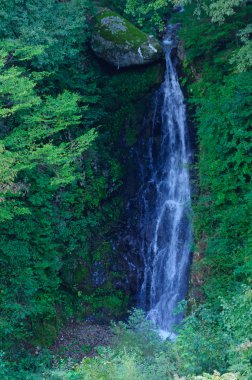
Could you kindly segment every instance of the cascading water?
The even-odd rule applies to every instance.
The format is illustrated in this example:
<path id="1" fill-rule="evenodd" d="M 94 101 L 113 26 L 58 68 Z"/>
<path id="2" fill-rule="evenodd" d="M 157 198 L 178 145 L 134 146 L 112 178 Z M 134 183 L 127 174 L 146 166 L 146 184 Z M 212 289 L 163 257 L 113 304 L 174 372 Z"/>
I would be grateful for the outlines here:
<path id="1" fill-rule="evenodd" d="M 168 337 L 173 328 L 182 318 L 182 314 L 174 315 L 174 310 L 179 302 L 185 298 L 188 286 L 188 275 L 190 263 L 190 251 L 192 240 L 190 209 L 190 190 L 189 171 L 188 167 L 191 155 L 186 118 L 184 99 L 179 83 L 175 64 L 172 58 L 172 52 L 177 45 L 176 32 L 174 26 L 169 26 L 163 43 L 166 60 L 166 68 L 165 81 L 155 96 L 149 137 L 142 142 L 145 148 L 136 148 L 135 152 L 141 184 L 136 197 L 129 207 L 137 210 L 135 226 L 131 227 L 130 245 L 132 250 L 140 256 L 141 267 L 139 285 L 139 305 L 148 312 L 148 318 L 152 320 L 162 336 Z"/>

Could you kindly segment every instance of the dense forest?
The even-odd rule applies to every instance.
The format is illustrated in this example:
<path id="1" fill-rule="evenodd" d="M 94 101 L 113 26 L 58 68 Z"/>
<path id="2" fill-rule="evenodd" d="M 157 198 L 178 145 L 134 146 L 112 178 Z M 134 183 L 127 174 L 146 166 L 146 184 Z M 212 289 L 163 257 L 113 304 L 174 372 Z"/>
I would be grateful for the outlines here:
<path id="1" fill-rule="evenodd" d="M 0 9 L 0 225 L 0 305 L 0 375 L 3 380 L 34 380 L 45 379 L 144 380 L 201 379 L 252 380 L 252 226 L 251 219 L 252 197 L 251 189 L 252 59 L 251 32 L 252 2 L 248 0 L 144 0 L 98 0 L 1 0 Z M 143 133 L 143 119 L 147 117 L 153 95 L 164 80 L 165 62 L 160 48 L 168 21 L 178 25 L 179 44 L 177 48 L 179 80 L 185 97 L 194 157 L 190 167 L 191 177 L 194 238 L 189 288 L 186 300 L 179 304 L 177 312 L 184 310 L 185 318 L 176 328 L 176 339 L 163 341 L 136 302 L 136 279 L 127 262 L 127 249 L 120 241 L 128 216 L 127 201 L 135 192 L 134 174 L 136 169 L 131 154 Z M 85 320 L 87 331 L 92 325 L 99 326 L 101 336 L 111 324 L 109 343 L 102 347 L 82 346 L 80 355 L 64 355 L 52 348 L 70 324 L 77 324 Z M 116 63 L 111 62 L 114 52 L 107 56 L 98 44 L 111 19 L 117 20 L 111 31 L 115 46 L 122 46 L 125 42 L 139 53 L 139 44 L 151 46 L 153 58 L 147 48 L 140 55 L 146 63 L 138 64 L 136 52 L 129 55 L 131 60 L 120 61 L 120 50 L 115 51 Z M 127 29 L 128 35 L 121 39 Z"/>

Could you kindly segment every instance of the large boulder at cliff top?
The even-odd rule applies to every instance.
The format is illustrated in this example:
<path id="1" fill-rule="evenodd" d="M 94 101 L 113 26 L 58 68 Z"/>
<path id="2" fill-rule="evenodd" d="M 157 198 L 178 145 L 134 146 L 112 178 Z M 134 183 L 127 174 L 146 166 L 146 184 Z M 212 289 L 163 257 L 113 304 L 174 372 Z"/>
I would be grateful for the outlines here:
<path id="1" fill-rule="evenodd" d="M 99 12 L 96 19 L 95 31 L 92 36 L 91 47 L 95 54 L 99 57 L 115 67 L 120 68 L 151 63 L 161 58 L 162 54 L 162 47 L 158 40 L 152 36 L 149 36 L 136 27 L 131 23 L 113 11 L 107 9 Z"/>

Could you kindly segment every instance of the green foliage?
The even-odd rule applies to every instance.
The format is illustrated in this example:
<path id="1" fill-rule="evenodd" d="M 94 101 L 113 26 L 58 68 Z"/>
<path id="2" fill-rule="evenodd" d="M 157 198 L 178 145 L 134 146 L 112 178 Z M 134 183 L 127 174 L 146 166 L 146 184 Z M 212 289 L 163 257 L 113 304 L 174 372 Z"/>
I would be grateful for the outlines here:
<path id="1" fill-rule="evenodd" d="M 187 5 L 188 4 L 192 4 L 189 8 L 190 15 L 193 13 L 198 16 L 198 20 L 204 20 L 199 22 L 200 26 L 203 30 L 201 33 L 197 33 L 196 28 L 192 28 L 193 32 L 200 36 L 199 40 L 195 40 L 191 47 L 194 47 L 194 51 L 197 51 L 198 44 L 207 43 L 207 39 L 214 40 L 212 39 L 218 40 L 218 36 L 216 36 L 216 28 L 218 33 L 222 33 L 222 40 L 219 41 L 220 49 L 215 45 L 215 52 L 219 50 L 223 51 L 227 50 L 225 60 L 229 55 L 229 62 L 235 66 L 238 72 L 242 72 L 247 70 L 252 67 L 251 46 L 251 42 L 249 37 L 251 33 L 251 26 L 250 22 L 252 12 L 250 3 L 243 0 L 220 0 L 196 2 L 185 0 L 180 0 L 176 3 Z M 186 44 L 191 40 L 190 33 L 187 32 Z M 206 51 L 211 51 L 212 46 L 206 46 Z M 204 30 L 208 25 L 209 30 L 204 33 Z M 239 40 L 237 47 L 237 36 Z M 230 40 L 228 47 L 227 40 Z M 193 23 L 197 22 L 194 18 Z M 193 49 L 190 48 L 190 54 Z M 232 51 L 228 51 L 231 47 Z M 204 37 L 202 39 L 202 32 Z"/>
<path id="2" fill-rule="evenodd" d="M 252 267 L 251 256 L 251 188 L 251 159 L 249 154 L 251 135 L 251 73 L 247 58 L 242 61 L 235 60 L 243 46 L 237 47 L 236 35 L 239 30 L 249 30 L 247 26 L 251 12 L 251 4 L 234 8 L 235 12 L 230 8 L 231 2 L 226 2 L 227 7 L 217 11 L 228 18 L 228 22 L 215 23 L 207 17 L 210 8 L 217 10 L 217 2 L 207 2 L 213 5 L 206 9 L 198 20 L 192 19 L 192 14 L 198 11 L 195 4 L 188 6 L 184 14 L 176 16 L 176 20 L 184 21 L 180 34 L 185 47 L 184 74 L 188 76 L 185 81 L 189 99 L 189 108 L 197 134 L 198 154 L 196 168 L 199 176 L 198 191 L 195 197 L 195 236 L 197 244 L 192 277 L 191 306 L 203 301 L 207 304 L 198 308 L 192 315 L 187 318 L 176 342 L 177 349 L 182 359 L 181 374 L 199 374 L 205 372 L 211 373 L 216 369 L 222 373 L 228 370 L 238 374 L 236 378 L 251 379 L 251 334 L 252 328 L 248 317 L 251 312 L 251 291 L 249 287 L 243 287 L 242 283 L 250 284 Z"/>
<path id="3" fill-rule="evenodd" d="M 25 2 L 13 0 L 2 0 L 0 7 L 0 14 L 1 20 L 0 33 L 2 37 L 8 43 L 12 42 L 14 45 L 19 47 L 19 51 L 30 48 L 32 52 L 34 48 L 43 47 L 41 54 L 35 56 L 32 60 L 33 65 L 40 68 L 53 70 L 57 69 L 60 65 L 68 63 L 75 59 L 78 59 L 82 44 L 87 40 L 87 10 L 90 8 L 91 4 L 85 0 L 76 0 L 73 2 L 64 1 L 60 2 L 52 0 L 29 0 Z"/>
<path id="4" fill-rule="evenodd" d="M 80 128 L 81 118 L 78 105 L 81 99 L 79 95 L 65 91 L 57 96 L 40 97 L 34 88 L 39 84 L 32 79 L 29 70 L 17 66 L 22 63 L 16 58 L 15 63 L 7 59 L 10 53 L 5 52 L 1 72 L 1 92 L 2 110 L 1 114 L 3 126 L 1 136 L 1 191 L 1 239 L 0 243 L 2 268 L 1 277 L 1 305 L 3 305 L 1 320 L 1 334 L 6 340 L 6 344 L 11 344 L 10 336 L 15 339 L 27 338 L 31 332 L 27 331 L 29 324 L 38 324 L 40 319 L 49 320 L 55 315 L 55 302 L 60 281 L 58 277 L 58 272 L 60 268 L 60 257 L 55 254 L 55 245 L 52 241 L 53 229 L 52 217 L 54 192 L 63 186 L 76 181 L 79 177 L 76 162 L 90 145 L 96 136 L 93 130 L 81 134 L 73 131 Z M 67 131 L 71 138 L 62 140 L 62 134 Z"/>
<path id="5" fill-rule="evenodd" d="M 229 280 L 250 278 L 252 267 L 249 263 L 249 243 L 248 238 L 251 226 L 246 222 L 249 218 L 251 203 L 249 182 L 251 162 L 248 152 L 250 148 L 249 144 L 251 108 L 250 82 L 251 74 L 245 73 L 227 78 L 222 86 L 212 86 L 207 90 L 206 97 L 199 101 L 201 105 L 198 111 L 199 128 L 198 133 L 203 154 L 199 165 L 200 175 L 201 196 L 198 205 L 202 218 L 202 224 L 198 224 L 198 229 L 206 231 L 207 239 L 206 259 L 212 267 L 212 273 L 215 282 L 220 282 L 219 274 L 225 273 L 229 275 Z M 224 277 L 223 290 L 230 282 Z M 207 287 L 212 288 L 209 281 Z"/>
<path id="6" fill-rule="evenodd" d="M 173 373 L 174 369 L 173 362 L 173 356 L 169 357 L 168 352 L 165 352 L 165 344 L 161 340 L 156 332 L 154 331 L 151 323 L 145 320 L 145 315 L 141 310 L 136 310 L 131 313 L 128 323 L 120 323 L 114 326 L 114 330 L 115 336 L 112 348 L 100 349 L 100 356 L 90 359 L 84 359 L 82 363 L 77 367 L 75 371 L 66 374 L 66 378 L 89 380 L 96 379 L 108 380 L 133 379 L 152 380 L 156 379 L 165 380 L 173 379 Z"/>
<path id="7" fill-rule="evenodd" d="M 81 364 L 72 369 L 72 365 L 66 363 L 53 370 L 49 370 L 46 357 L 40 356 L 30 362 L 25 358 L 18 364 L 8 363 L 3 356 L 0 369 L 5 373 L 7 367 L 12 374 L 11 379 L 20 379 L 19 375 L 22 374 L 22 379 L 58 379 L 84 380 L 93 379 L 111 380 L 139 378 L 143 380 L 166 380 L 181 379 L 194 380 L 213 379 L 238 380 L 251 380 L 252 376 L 251 367 L 252 353 L 251 349 L 252 329 L 250 316 L 252 309 L 252 298 L 251 288 L 242 285 L 233 295 L 228 298 L 220 300 L 220 308 L 216 314 L 210 306 L 202 306 L 185 319 L 178 332 L 176 342 L 163 342 L 158 335 L 150 321 L 146 320 L 144 312 L 135 309 L 131 314 L 127 323 L 121 322 L 113 326 L 114 338 L 110 348 L 100 348 L 99 355 L 93 358 L 85 358 Z M 29 367 L 34 372 L 26 372 Z M 214 372 L 214 375 L 206 374 Z"/>
<path id="8" fill-rule="evenodd" d="M 217 368 L 221 373 L 229 370 L 239 374 L 239 379 L 252 379 L 251 364 L 252 355 L 251 346 L 252 326 L 250 316 L 252 308 L 251 288 L 243 286 L 227 299 L 220 299 L 221 306 L 217 312 L 210 305 L 201 307 L 194 313 L 186 318 L 182 329 L 179 334 L 175 345 L 181 357 L 181 373 L 186 374 L 199 374 L 203 372 L 211 372 Z"/>
<path id="9" fill-rule="evenodd" d="M 212 22 L 217 22 L 221 23 L 225 21 L 226 18 L 235 14 L 235 13 L 239 7 L 246 5 L 246 1 L 242 0 L 205 0 L 201 2 L 195 2 L 196 4 L 195 14 L 199 16 L 203 13 L 205 13 L 210 17 Z M 191 2 L 187 0 L 178 0 L 177 3 L 187 4 Z"/>
<path id="10" fill-rule="evenodd" d="M 51 344 L 62 324 L 67 318 L 75 316 L 81 318 L 87 315 L 103 320 L 121 316 L 127 307 L 128 295 L 114 284 L 123 282 L 125 275 L 120 267 L 120 256 L 112 248 L 112 241 L 122 217 L 122 198 L 118 195 L 123 183 L 124 170 L 122 160 L 122 150 L 127 148 L 124 142 L 124 124 L 130 125 L 128 119 L 130 112 L 134 113 L 135 105 L 158 81 L 156 69 L 152 68 L 110 76 L 100 68 L 90 55 L 87 46 L 90 25 L 87 20 L 92 18 L 92 3 L 80 0 L 62 2 L 52 1 L 4 1 L 0 4 L 1 30 L 2 39 L 0 43 L 0 115 L 1 119 L 0 144 L 1 163 L 0 168 L 0 259 L 2 271 L 0 277 L 0 301 L 1 305 L 0 336 L 2 346 L 11 360 L 20 349 L 20 345 L 28 342 L 37 346 L 47 346 Z M 94 271 L 98 271 L 99 288 L 94 275 Z M 111 106 L 115 116 L 111 121 Z"/>
<path id="11" fill-rule="evenodd" d="M 132 311 L 127 322 L 128 323 L 120 322 L 114 325 L 114 329 L 115 336 L 114 341 L 114 345 L 118 350 L 123 352 L 124 348 L 127 347 L 134 352 L 140 352 L 146 359 L 151 357 L 160 351 L 162 351 L 163 345 L 161 340 L 156 331 L 153 330 L 153 326 L 151 322 L 145 319 L 145 315 L 143 311 L 137 309 Z"/>
<path id="12" fill-rule="evenodd" d="M 99 0 L 99 5 L 103 7 L 107 7 L 120 13 L 120 14 L 124 14 L 123 13 L 125 7 L 125 4 L 126 0 Z"/>
<path id="13" fill-rule="evenodd" d="M 191 18 L 194 7 L 190 6 L 183 17 L 184 23 L 181 34 L 185 44 L 186 52 L 184 67 L 188 76 L 187 86 L 190 96 L 190 104 L 195 126 L 197 130 L 199 149 L 197 169 L 199 174 L 199 193 L 195 202 L 195 230 L 199 253 L 202 257 L 194 266 L 195 272 L 199 273 L 199 277 L 204 276 L 203 285 L 204 297 L 214 305 L 218 304 L 218 296 L 227 294 L 229 290 L 234 289 L 237 282 L 249 281 L 251 277 L 252 265 L 249 253 L 251 244 L 249 237 L 251 233 L 251 226 L 248 222 L 251 208 L 250 184 L 251 174 L 251 160 L 249 154 L 250 147 L 251 103 L 251 71 L 240 73 L 230 64 L 230 60 L 236 50 L 235 34 L 248 23 L 251 7 L 247 5 L 239 10 L 229 19 L 229 23 L 215 24 L 205 17 L 193 22 Z"/>
<path id="14" fill-rule="evenodd" d="M 238 378 L 236 374 L 234 373 L 227 373 L 223 375 L 216 371 L 215 370 L 213 375 L 212 375 L 205 373 L 202 375 L 198 376 L 194 376 L 190 379 L 193 380 L 238 380 Z"/>
<path id="15" fill-rule="evenodd" d="M 59 328 L 68 317 L 92 316 L 104 320 L 121 317 L 127 308 L 128 296 L 120 286 L 126 276 L 120 265 L 120 254 L 111 246 L 123 216 L 123 192 L 128 150 L 139 136 L 138 122 L 144 111 L 146 95 L 161 81 L 162 67 L 158 65 L 115 73 L 100 67 L 88 52 L 89 20 L 92 16 L 92 4 L 83 0 L 67 1 L 42 0 L 16 1 L 3 0 L 0 6 L 0 30 L 2 38 L 0 45 L 0 232 L 0 302 L 1 306 L 0 337 L 5 354 L 1 354 L 0 373 L 3 380 L 72 379 L 116 379 L 171 380 L 176 375 L 193 379 L 204 372 L 212 373 L 217 369 L 221 374 L 231 370 L 231 375 L 203 375 L 198 379 L 227 378 L 251 379 L 251 290 L 248 286 L 252 273 L 250 215 L 251 211 L 250 168 L 251 83 L 250 20 L 251 4 L 241 1 L 204 1 L 199 9 L 194 1 L 177 19 L 184 20 L 181 34 L 187 54 L 182 69 L 189 75 L 184 81 L 190 96 L 190 109 L 200 148 L 198 158 L 199 190 L 195 204 L 195 230 L 200 259 L 193 267 L 199 277 L 206 305 L 198 307 L 185 320 L 175 343 L 162 342 L 142 312 L 136 310 L 127 322 L 114 325 L 115 338 L 111 348 L 102 351 L 98 357 L 86 360 L 74 370 L 65 367 L 52 371 L 48 369 L 51 358 L 46 354 L 35 356 L 29 354 L 30 345 L 49 346 L 57 334 Z M 125 11 L 147 30 L 164 27 L 163 21 L 172 8 L 166 0 L 139 2 L 128 0 Z M 122 10 L 124 1 L 111 3 L 116 8 Z M 196 12 L 201 18 L 193 18 Z M 99 5 L 108 5 L 106 0 Z"/>
<path id="16" fill-rule="evenodd" d="M 31 356 L 21 357 L 24 353 L 22 350 L 14 363 L 14 361 L 11 362 L 6 359 L 6 355 L 2 352 L 0 354 L 0 373 L 1 379 L 6 380 L 50 380 L 59 380 L 59 378 L 55 377 L 52 373 L 50 369 L 50 363 L 52 358 L 50 354 L 46 351 L 41 352 L 36 356 Z"/>
<path id="17" fill-rule="evenodd" d="M 38 344 L 49 344 L 57 333 L 60 318 L 56 318 L 56 307 L 64 308 L 66 297 L 60 290 L 60 271 L 64 264 L 64 257 L 75 251 L 71 246 L 71 232 L 77 219 L 84 229 L 82 243 L 85 241 L 90 222 L 84 222 L 88 208 L 84 201 L 80 202 L 76 215 L 69 213 L 74 199 L 88 197 L 87 184 L 94 176 L 92 191 L 97 188 L 100 181 L 93 169 L 93 158 L 87 156 L 98 134 L 91 126 L 90 120 L 96 121 L 88 107 L 97 99 L 93 96 L 89 98 L 87 94 L 95 93 L 91 86 L 89 91 L 81 91 L 71 83 L 63 87 L 56 84 L 60 70 L 65 70 L 66 64 L 70 65 L 72 59 L 81 60 L 81 47 L 87 36 L 83 2 L 67 3 L 53 2 L 26 2 L 26 8 L 23 3 L 9 2 L 1 2 L 2 31 L 0 77 L 1 109 L 1 172 L 0 177 L 1 209 L 0 216 L 1 224 L 0 257 L 2 270 L 0 278 L 1 290 L 0 299 L 2 312 L 0 334 L 3 346 L 10 349 L 16 341 L 26 340 Z M 99 190 L 95 198 L 95 206 L 99 205 L 106 195 Z M 102 220 L 101 213 L 93 217 L 96 226 Z M 75 250 L 81 251 L 77 241 Z M 67 41 L 63 43 L 63 36 L 68 36 Z M 87 252 L 91 247 L 85 242 Z M 86 80 L 87 76 L 81 75 L 82 80 Z M 80 31 L 84 38 L 79 38 Z M 62 234 L 66 237 L 61 241 Z"/>
<path id="18" fill-rule="evenodd" d="M 252 31 L 252 26 L 251 24 L 246 26 L 243 30 L 239 31 L 238 35 L 243 43 L 239 50 L 234 52 L 233 56 L 231 57 L 230 62 L 236 66 L 238 71 L 241 72 L 245 71 L 251 67 L 252 65 L 252 43 L 249 37 Z"/>
<path id="19" fill-rule="evenodd" d="M 252 329 L 250 316 L 251 312 L 251 288 L 243 286 L 229 299 L 221 299 L 221 307 L 216 314 L 210 306 L 202 306 L 191 315 L 186 318 L 178 333 L 176 341 L 172 343 L 168 341 L 163 342 L 158 335 L 150 321 L 145 319 L 145 314 L 140 310 L 135 310 L 131 313 L 127 323 L 118 323 L 113 326 L 114 339 L 110 348 L 100 349 L 99 355 L 94 358 L 87 358 L 73 371 L 65 370 L 63 378 L 77 380 L 100 379 L 104 380 L 131 379 L 139 378 L 145 380 L 171 380 L 175 379 L 200 380 L 210 379 L 241 380 L 248 380 L 252 379 L 251 364 L 251 337 Z"/>
<path id="20" fill-rule="evenodd" d="M 125 12 L 133 17 L 139 25 L 139 26 L 143 27 L 148 23 L 152 28 L 155 27 L 159 30 L 161 30 L 164 28 L 165 22 L 171 10 L 171 0 L 163 0 L 149 1 L 141 2 L 134 0 L 127 0 Z"/>

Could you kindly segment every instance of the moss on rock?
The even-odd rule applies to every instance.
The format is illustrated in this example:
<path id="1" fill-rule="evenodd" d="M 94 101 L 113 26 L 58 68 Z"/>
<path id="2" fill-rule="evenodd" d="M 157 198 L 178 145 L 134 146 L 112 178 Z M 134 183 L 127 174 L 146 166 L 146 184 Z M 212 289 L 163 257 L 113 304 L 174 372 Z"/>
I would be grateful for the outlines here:
<path id="1" fill-rule="evenodd" d="M 105 39 L 113 42 L 117 44 L 124 44 L 127 42 L 131 43 L 132 46 L 136 51 L 140 45 L 148 41 L 148 36 L 143 32 L 127 20 L 122 17 L 115 12 L 109 10 L 105 10 L 97 16 L 97 25 L 99 29 L 99 34 Z"/>
<path id="2" fill-rule="evenodd" d="M 97 15 L 96 20 L 95 31 L 92 36 L 91 46 L 96 55 L 117 68 L 138 65 L 142 65 L 153 62 L 161 58 L 162 54 L 162 47 L 158 40 L 152 36 L 149 36 L 118 14 L 108 9 L 103 10 Z"/>

